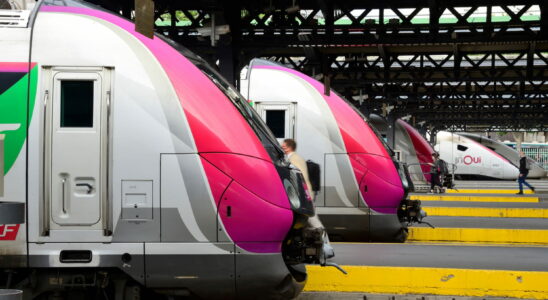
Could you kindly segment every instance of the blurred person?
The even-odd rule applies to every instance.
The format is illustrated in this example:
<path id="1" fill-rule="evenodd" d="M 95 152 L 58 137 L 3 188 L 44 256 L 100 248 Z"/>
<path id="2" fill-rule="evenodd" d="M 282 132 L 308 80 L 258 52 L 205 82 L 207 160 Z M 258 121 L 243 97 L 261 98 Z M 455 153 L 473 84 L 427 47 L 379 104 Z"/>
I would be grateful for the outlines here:
<path id="1" fill-rule="evenodd" d="M 431 167 L 431 172 L 430 170 L 431 178 L 431 186 L 430 193 L 434 193 L 435 188 L 438 187 L 441 189 L 443 188 L 442 183 L 441 185 L 440 177 L 442 173 L 442 168 L 441 164 L 442 164 L 441 160 L 439 158 L 439 154 L 437 153 L 432 153 L 433 163 L 428 163 Z"/>
<path id="2" fill-rule="evenodd" d="M 292 139 L 285 139 L 282 144 L 282 148 L 289 162 L 294 166 L 301 171 L 307 185 L 309 192 L 313 192 L 311 190 L 312 186 L 309 178 L 307 164 L 304 158 L 302 158 L 299 154 L 295 152 L 297 147 L 296 141 Z"/>
<path id="3" fill-rule="evenodd" d="M 520 157 L 519 166 L 519 171 L 520 173 L 518 179 L 519 186 L 519 190 L 518 195 L 522 195 L 523 193 L 523 186 L 524 184 L 528 187 L 534 192 L 535 192 L 535 188 L 525 181 L 529 172 L 529 168 L 528 164 L 527 159 L 524 152 L 520 151 L 519 153 L 521 158 Z"/>

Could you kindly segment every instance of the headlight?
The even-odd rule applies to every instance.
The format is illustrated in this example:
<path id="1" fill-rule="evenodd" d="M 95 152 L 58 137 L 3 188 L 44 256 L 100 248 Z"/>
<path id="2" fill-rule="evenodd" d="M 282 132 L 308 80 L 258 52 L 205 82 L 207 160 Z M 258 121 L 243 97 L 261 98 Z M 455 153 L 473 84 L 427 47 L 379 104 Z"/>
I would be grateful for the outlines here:
<path id="1" fill-rule="evenodd" d="M 283 181 L 286 192 L 289 199 L 292 207 L 296 209 L 300 208 L 300 202 L 299 195 L 296 189 L 292 183 L 287 179 L 284 179 Z"/>

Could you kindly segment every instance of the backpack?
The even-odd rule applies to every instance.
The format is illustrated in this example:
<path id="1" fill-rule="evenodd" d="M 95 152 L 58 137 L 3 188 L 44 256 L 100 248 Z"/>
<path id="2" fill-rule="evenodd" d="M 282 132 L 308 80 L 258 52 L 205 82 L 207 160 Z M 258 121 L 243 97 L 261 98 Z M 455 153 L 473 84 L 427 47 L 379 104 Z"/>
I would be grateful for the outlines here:
<path id="1" fill-rule="evenodd" d="M 439 160 L 439 174 L 444 175 L 448 175 L 449 173 L 448 165 L 447 164 L 444 160 L 440 159 Z"/>
<path id="2" fill-rule="evenodd" d="M 531 162 L 530 160 L 526 158 L 525 163 L 526 161 L 525 166 L 527 170 L 531 170 Z"/>
<path id="3" fill-rule="evenodd" d="M 320 165 L 316 163 L 311 160 L 307 160 L 306 162 L 310 183 L 312 186 L 310 187 L 314 193 L 320 191 L 320 182 L 321 174 Z"/>

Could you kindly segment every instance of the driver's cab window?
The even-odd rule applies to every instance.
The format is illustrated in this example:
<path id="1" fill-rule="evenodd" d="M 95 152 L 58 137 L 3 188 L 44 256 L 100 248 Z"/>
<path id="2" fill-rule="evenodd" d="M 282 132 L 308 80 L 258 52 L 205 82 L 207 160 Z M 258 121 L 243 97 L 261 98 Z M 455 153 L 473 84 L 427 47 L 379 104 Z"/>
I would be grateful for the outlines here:
<path id="1" fill-rule="evenodd" d="M 283 139 L 291 138 L 295 138 L 296 116 L 296 103 L 286 102 L 257 102 L 255 105 L 258 113 L 280 143 Z"/>

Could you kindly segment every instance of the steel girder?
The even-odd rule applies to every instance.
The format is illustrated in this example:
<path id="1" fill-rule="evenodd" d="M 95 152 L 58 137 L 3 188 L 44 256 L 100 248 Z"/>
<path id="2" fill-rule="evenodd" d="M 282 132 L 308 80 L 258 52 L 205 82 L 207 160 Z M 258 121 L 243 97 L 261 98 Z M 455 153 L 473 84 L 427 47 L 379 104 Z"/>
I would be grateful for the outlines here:
<path id="1" fill-rule="evenodd" d="M 412 114 L 417 121 L 440 127 L 455 126 L 486 125 L 490 128 L 546 128 L 548 96 L 546 85 L 548 81 L 548 2 L 541 0 L 398 0 L 370 1 L 347 0 L 343 1 L 323 0 L 241 0 L 231 1 L 203 0 L 189 1 L 155 0 L 157 11 L 157 31 L 190 48 L 212 62 L 219 60 L 224 74 L 236 82 L 240 70 L 253 56 L 270 58 L 323 80 L 366 111 L 383 111 L 390 106 L 390 112 L 396 115 Z M 198 30 L 210 28 L 213 17 L 216 25 L 230 25 L 230 33 L 221 37 L 213 47 L 211 39 Z M 128 16 L 131 12 L 131 1 L 90 0 Z M 505 19 L 497 18 L 492 14 L 496 9 L 505 13 Z M 538 9 L 537 18 L 527 13 L 532 9 Z M 472 16 L 480 11 L 486 16 L 479 19 Z M 429 15 L 426 22 L 418 20 L 425 14 Z M 446 14 L 452 15 L 452 20 L 443 20 Z"/>

